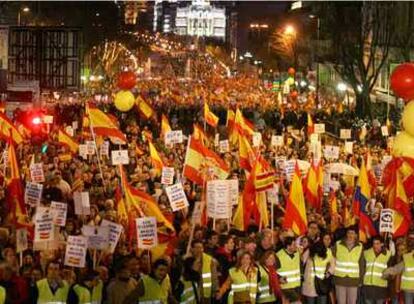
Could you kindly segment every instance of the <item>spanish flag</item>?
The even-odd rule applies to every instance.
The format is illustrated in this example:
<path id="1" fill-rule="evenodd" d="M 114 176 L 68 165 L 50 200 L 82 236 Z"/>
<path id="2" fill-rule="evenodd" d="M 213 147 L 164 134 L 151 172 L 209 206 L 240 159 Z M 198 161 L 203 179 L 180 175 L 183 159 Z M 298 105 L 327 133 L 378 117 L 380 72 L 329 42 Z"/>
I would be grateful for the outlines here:
<path id="1" fill-rule="evenodd" d="M 17 145 L 21 143 L 23 141 L 23 137 L 14 125 L 4 113 L 0 113 L 0 138 L 4 139 L 5 140 L 9 140 L 11 136 L 11 138 L 12 142 Z"/>
<path id="2" fill-rule="evenodd" d="M 112 138 L 110 139 L 125 144 L 127 141 L 125 135 L 120 131 L 116 123 L 106 114 L 102 111 L 98 109 L 95 105 L 89 103 L 86 106 L 86 110 L 88 114 L 89 122 L 93 129 L 96 135 L 105 136 Z"/>
<path id="3" fill-rule="evenodd" d="M 143 114 L 146 119 L 148 119 L 152 117 L 155 113 L 153 109 L 150 104 L 145 101 L 144 99 L 139 96 L 138 97 L 136 100 L 136 103 L 140 112 Z"/>
<path id="4" fill-rule="evenodd" d="M 161 124 L 161 129 L 160 136 L 163 140 L 166 134 L 166 133 L 172 130 L 169 123 L 168 118 L 163 114 L 162 113 Z"/>
<path id="5" fill-rule="evenodd" d="M 210 111 L 208 104 L 205 101 L 204 106 L 204 118 L 206 123 L 215 128 L 216 127 L 217 127 L 219 119 L 214 113 Z"/>
<path id="6" fill-rule="evenodd" d="M 329 196 L 329 207 L 331 224 L 330 225 L 331 231 L 333 232 L 338 228 L 339 228 L 340 219 L 338 209 L 338 205 L 336 195 L 334 190 L 331 190 Z"/>
<path id="7" fill-rule="evenodd" d="M 240 136 L 242 135 L 251 138 L 254 132 L 254 124 L 245 118 L 244 118 L 242 113 L 238 108 L 236 111 L 234 123 L 234 127 L 230 130 L 230 140 L 231 144 L 236 145 Z"/>
<path id="8" fill-rule="evenodd" d="M 229 132 L 234 128 L 235 120 L 235 115 L 234 111 L 233 111 L 229 109 L 227 111 L 227 118 L 226 125 L 229 131 Z"/>
<path id="9" fill-rule="evenodd" d="M 287 202 L 285 215 L 283 224 L 283 228 L 292 229 L 296 235 L 302 235 L 306 232 L 307 228 L 307 219 L 305 203 L 299 168 L 297 162 L 295 168 L 295 172 L 293 175 L 289 195 Z"/>
<path id="10" fill-rule="evenodd" d="M 317 171 L 319 170 L 312 164 L 308 172 L 304 189 L 306 199 L 310 206 L 318 210 L 320 209 L 319 185 L 319 181 Z"/>
<path id="11" fill-rule="evenodd" d="M 202 128 L 197 124 L 193 124 L 193 138 L 199 141 L 204 145 L 207 145 L 209 142 L 207 136 L 204 132 Z"/>
<path id="12" fill-rule="evenodd" d="M 201 142 L 194 139 L 195 138 L 190 137 L 189 139 L 184 165 L 183 171 L 183 175 L 198 185 L 202 186 L 207 176 L 213 174 L 211 177 L 218 179 L 226 179 L 229 173 L 229 168 L 227 164 L 215 153 L 204 146 Z"/>
<path id="13" fill-rule="evenodd" d="M 239 135 L 239 164 L 240 168 L 250 171 L 251 171 L 252 168 L 255 160 L 256 159 L 255 154 L 249 142 L 245 136 L 241 135 L 240 137 Z"/>
<path id="14" fill-rule="evenodd" d="M 158 175 L 160 175 L 163 167 L 164 165 L 162 160 L 158 152 L 155 147 L 151 141 L 149 141 L 149 148 L 152 165 L 154 169 L 156 169 Z"/>
<path id="15" fill-rule="evenodd" d="M 77 153 L 78 149 L 79 149 L 79 144 L 70 136 L 65 132 L 64 131 L 59 129 L 58 132 L 58 142 L 68 147 L 73 154 Z"/>
<path id="16" fill-rule="evenodd" d="M 309 136 L 314 133 L 314 124 L 311 116 L 308 112 L 307 117 L 307 135 Z"/>

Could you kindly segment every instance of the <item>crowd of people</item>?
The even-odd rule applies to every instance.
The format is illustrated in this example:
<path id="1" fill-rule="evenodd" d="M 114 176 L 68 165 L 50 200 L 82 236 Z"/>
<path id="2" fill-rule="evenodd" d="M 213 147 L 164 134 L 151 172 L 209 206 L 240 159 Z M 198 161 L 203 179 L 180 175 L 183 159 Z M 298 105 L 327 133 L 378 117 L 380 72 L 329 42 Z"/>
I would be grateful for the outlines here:
<path id="1" fill-rule="evenodd" d="M 230 168 L 229 178 L 238 179 L 240 194 L 246 181 L 246 173 L 239 165 L 238 146 L 231 146 L 229 152 L 219 153 L 213 139 L 216 132 L 221 140 L 229 137 L 226 125 L 227 109 L 242 108 L 244 116 L 253 122 L 256 130 L 262 134 L 260 153 L 282 177 L 283 171 L 278 160 L 304 160 L 312 162 L 314 157 L 306 130 L 308 120 L 307 107 L 315 103 L 311 94 L 303 104 L 288 99 L 286 104 L 277 100 L 277 94 L 269 93 L 256 78 L 237 77 L 229 79 L 214 78 L 206 82 L 167 80 L 142 81 L 137 87 L 139 94 L 150 103 L 156 114 L 151 119 L 145 119 L 134 110 L 124 113 L 117 111 L 111 102 L 95 101 L 99 108 L 118 117 L 120 131 L 126 134 L 129 164 L 124 166 L 130 184 L 153 197 L 162 213 L 173 225 L 165 250 L 158 252 L 138 248 L 128 223 L 122 222 L 118 214 L 117 190 L 120 184 L 120 173 L 109 157 L 96 154 L 84 158 L 74 153 L 69 160 L 59 157 L 69 151 L 56 140 L 56 130 L 78 123 L 73 138 L 79 143 L 92 138 L 88 128 L 83 128 L 84 103 L 59 104 L 49 111 L 54 117 L 54 124 L 35 141 L 29 137 L 15 148 L 22 182 L 30 182 L 30 163 L 42 163 L 45 178 L 40 206 L 50 206 L 52 201 L 66 203 L 68 208 L 65 227 L 55 227 L 54 240 L 44 248 L 38 248 L 29 240 L 29 249 L 16 253 L 16 228 L 7 202 L 7 187 L 0 188 L 1 211 L 0 245 L 2 260 L 0 264 L 0 303 L 106 303 L 110 304 L 135 303 L 322 303 L 412 303 L 414 298 L 414 259 L 411 234 L 392 240 L 390 236 L 376 236 L 362 244 L 358 238 L 358 219 L 344 213 L 352 210 L 353 193 L 357 176 L 332 175 L 336 188 L 331 190 L 329 182 L 319 210 L 307 208 L 307 232 L 302 236 L 282 227 L 289 188 L 289 181 L 281 177 L 277 204 L 273 211 L 273 228 L 252 224 L 242 232 L 226 220 L 207 220 L 206 225 L 192 225 L 191 220 L 195 203 L 203 199 L 203 189 L 181 175 L 186 154 L 186 141 L 168 147 L 160 136 L 161 114 L 166 115 L 173 130 L 182 130 L 186 138 L 193 133 L 193 123 L 204 124 L 202 107 L 205 100 L 220 119 L 216 130 L 208 126 L 204 129 L 210 140 L 206 145 L 219 154 Z M 354 143 L 352 153 L 345 151 L 344 141 L 331 134 L 322 135 L 322 148 L 327 145 L 339 146 L 340 152 L 337 159 L 322 159 L 326 164 L 333 161 L 358 167 L 369 151 L 373 170 L 379 184 L 373 193 L 369 214 L 378 226 L 380 210 L 387 205 L 380 183 L 384 161 L 390 154 L 387 138 L 381 135 L 380 126 L 375 126 L 364 134 L 353 132 Z M 88 251 L 84 269 L 63 265 L 68 236 L 81 235 L 83 225 L 99 226 L 103 220 L 124 224 L 124 230 L 113 253 Z M 176 169 L 175 180 L 182 184 L 190 206 L 181 212 L 172 212 L 167 195 L 151 160 L 148 144 L 150 137 L 159 152 L 164 165 Z M 330 109 L 325 108 L 312 115 L 315 122 L 322 122 L 346 120 L 349 113 L 343 114 L 334 103 Z M 90 215 L 75 215 L 73 193 L 87 191 L 90 198 Z M 328 194 L 336 196 L 338 202 L 339 226 L 333 228 Z M 272 135 L 284 135 L 284 145 L 277 147 L 270 145 Z M 36 212 L 36 207 L 27 205 L 29 223 Z M 3 164 L 2 184 L 7 185 L 7 167 Z M 110 150 L 117 149 L 119 145 L 110 142 Z M 19 120 L 19 114 L 15 113 L 15 121 Z"/>

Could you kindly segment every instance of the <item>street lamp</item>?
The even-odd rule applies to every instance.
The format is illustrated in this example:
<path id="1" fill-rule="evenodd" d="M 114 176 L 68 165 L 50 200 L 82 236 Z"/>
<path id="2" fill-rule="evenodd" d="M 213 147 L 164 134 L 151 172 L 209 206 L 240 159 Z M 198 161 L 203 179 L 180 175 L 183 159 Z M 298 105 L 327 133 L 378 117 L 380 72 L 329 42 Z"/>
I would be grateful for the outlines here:
<path id="1" fill-rule="evenodd" d="M 285 28 L 284 33 L 287 35 L 295 35 L 296 33 L 296 32 L 295 28 L 291 25 L 287 25 Z"/>
<path id="2" fill-rule="evenodd" d="M 30 12 L 30 8 L 26 6 L 24 7 L 19 9 L 17 17 L 18 24 L 20 27 L 21 23 L 21 16 L 22 12 L 24 14 L 26 14 Z"/>

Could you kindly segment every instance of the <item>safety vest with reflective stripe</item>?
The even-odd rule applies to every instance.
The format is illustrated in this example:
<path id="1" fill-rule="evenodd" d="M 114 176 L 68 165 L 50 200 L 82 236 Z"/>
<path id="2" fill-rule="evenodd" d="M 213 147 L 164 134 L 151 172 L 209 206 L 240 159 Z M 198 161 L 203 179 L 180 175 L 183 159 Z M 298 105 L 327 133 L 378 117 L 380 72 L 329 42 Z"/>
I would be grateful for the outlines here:
<path id="1" fill-rule="evenodd" d="M 168 276 L 164 278 L 161 284 L 156 280 L 150 276 L 145 275 L 141 278 L 144 286 L 144 296 L 139 297 L 139 304 L 167 304 L 168 295 L 168 291 L 169 285 L 167 281 L 168 280 Z"/>
<path id="2" fill-rule="evenodd" d="M 269 284 L 269 274 L 264 267 L 260 266 L 259 265 L 260 277 L 260 281 L 258 284 L 258 290 L 257 303 L 266 303 L 275 302 L 276 300 L 276 296 L 272 293 L 271 292 Z"/>
<path id="3" fill-rule="evenodd" d="M 364 256 L 366 263 L 366 268 L 364 278 L 364 282 L 363 280 L 364 285 L 372 286 L 387 287 L 388 281 L 382 277 L 383 272 L 387 267 L 388 262 L 391 256 L 390 251 L 386 250 L 385 254 L 381 253 L 377 256 L 372 248 L 371 249 L 364 251 Z"/>
<path id="4" fill-rule="evenodd" d="M 102 301 L 102 293 L 103 285 L 102 281 L 99 281 L 97 285 L 98 286 L 93 287 L 92 292 L 87 288 L 78 284 L 76 284 L 73 288 L 74 292 L 78 295 L 79 304 L 100 304 Z"/>
<path id="5" fill-rule="evenodd" d="M 185 279 L 181 278 L 181 281 L 184 287 L 183 291 L 180 298 L 180 304 L 196 304 L 196 297 L 195 292 L 197 292 L 197 290 L 195 290 L 191 281 L 183 280 Z"/>
<path id="6" fill-rule="evenodd" d="M 281 283 L 281 289 L 289 289 L 298 287 L 301 285 L 300 262 L 300 257 L 298 252 L 294 252 L 294 257 L 292 258 L 286 253 L 285 249 L 281 249 L 276 254 L 278 258 L 280 263 L 280 268 L 276 271 L 280 276 L 286 278 L 287 283 Z"/>
<path id="7" fill-rule="evenodd" d="M 36 283 L 38 291 L 38 297 L 37 304 L 65 304 L 67 301 L 68 294 L 69 290 L 69 288 L 68 284 L 64 281 L 63 282 L 63 286 L 58 288 L 56 292 L 53 294 L 51 290 L 48 282 L 46 278 L 40 280 Z"/>
<path id="8" fill-rule="evenodd" d="M 212 275 L 211 271 L 212 257 L 204 253 L 203 252 L 202 261 L 202 283 L 203 297 L 205 298 L 209 298 L 211 297 L 212 283 Z"/>
<path id="9" fill-rule="evenodd" d="M 326 254 L 328 255 L 324 258 L 322 258 L 317 255 L 316 254 L 313 258 L 313 261 L 314 265 L 312 265 L 311 272 L 311 277 L 314 278 L 315 276 L 321 279 L 324 279 L 326 274 L 329 262 L 332 260 L 332 256 L 330 254 Z"/>
<path id="10" fill-rule="evenodd" d="M 5 304 L 6 295 L 6 291 L 4 287 L 0 286 L 0 304 Z"/>
<path id="11" fill-rule="evenodd" d="M 360 272 L 359 261 L 363 250 L 363 246 L 359 243 L 350 250 L 339 240 L 336 244 L 336 254 L 335 269 L 334 276 L 339 277 L 359 278 Z"/>
<path id="12" fill-rule="evenodd" d="M 247 278 L 243 271 L 237 269 L 233 267 L 229 270 L 229 274 L 231 278 L 231 289 L 228 298 L 228 304 L 233 304 L 234 300 L 235 294 L 239 292 L 249 292 L 251 302 L 255 304 L 257 292 L 257 273 L 255 270 L 252 274 L 253 277 Z M 256 268 L 253 269 L 256 270 Z"/>
<path id="13" fill-rule="evenodd" d="M 404 290 L 410 290 L 410 291 L 414 290 L 414 252 L 412 251 L 408 253 L 403 255 L 404 267 L 404 268 L 401 279 L 401 289 Z"/>

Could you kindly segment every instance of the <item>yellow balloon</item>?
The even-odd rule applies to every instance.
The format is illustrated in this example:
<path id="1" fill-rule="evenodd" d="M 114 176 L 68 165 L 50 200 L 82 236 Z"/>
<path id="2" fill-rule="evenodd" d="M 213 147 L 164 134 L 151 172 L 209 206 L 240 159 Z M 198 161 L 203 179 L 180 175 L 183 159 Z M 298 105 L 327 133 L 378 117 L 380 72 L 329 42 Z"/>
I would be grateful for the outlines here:
<path id="1" fill-rule="evenodd" d="M 414 101 L 412 101 L 405 105 L 402 117 L 402 124 L 404 128 L 404 129 L 409 135 L 414 136 Z"/>
<path id="2" fill-rule="evenodd" d="M 135 98 L 133 94 L 129 91 L 119 91 L 115 96 L 114 103 L 115 107 L 120 111 L 122 112 L 126 112 L 130 110 L 134 105 L 135 101 Z"/>
<path id="3" fill-rule="evenodd" d="M 401 156 L 408 157 L 414 157 L 414 137 L 410 136 L 407 132 L 403 131 L 396 136 L 394 140 L 392 150 L 393 148 L 393 155 L 397 157 Z"/>

